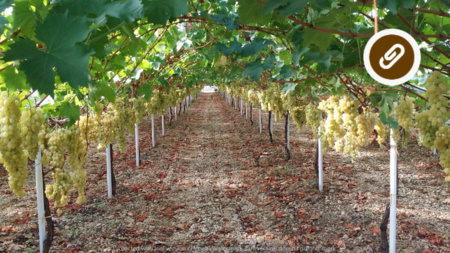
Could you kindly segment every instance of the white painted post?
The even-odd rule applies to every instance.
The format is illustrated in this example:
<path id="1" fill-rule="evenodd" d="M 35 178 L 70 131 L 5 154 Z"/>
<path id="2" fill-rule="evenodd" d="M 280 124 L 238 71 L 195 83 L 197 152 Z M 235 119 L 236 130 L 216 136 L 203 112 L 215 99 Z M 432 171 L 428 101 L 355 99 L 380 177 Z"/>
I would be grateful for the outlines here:
<path id="1" fill-rule="evenodd" d="M 165 134 L 164 119 L 164 112 L 161 116 L 162 124 L 162 136 L 166 135 Z"/>
<path id="2" fill-rule="evenodd" d="M 152 147 L 155 147 L 155 138 L 154 123 L 154 116 L 152 113 L 151 118 L 151 130 L 152 134 L 151 132 L 152 136 Z"/>
<path id="3" fill-rule="evenodd" d="M 319 125 L 318 131 L 319 135 L 318 142 L 318 179 L 319 191 L 323 191 L 323 160 L 322 147 L 320 135 L 321 129 L 321 128 Z"/>
<path id="4" fill-rule="evenodd" d="M 108 144 L 106 149 L 107 163 L 107 184 L 108 198 L 112 198 L 113 194 L 112 189 L 112 165 L 111 152 L 111 148 L 112 144 Z"/>
<path id="5" fill-rule="evenodd" d="M 174 109 L 175 120 L 177 120 L 177 106 L 175 106 Z"/>
<path id="6" fill-rule="evenodd" d="M 42 253 L 43 251 L 44 246 L 44 242 L 46 238 L 46 228 L 44 204 L 44 194 L 43 181 L 42 166 L 41 159 L 42 155 L 40 149 L 35 160 L 35 173 L 36 183 L 37 205 L 38 216 L 39 238 L 39 242 L 40 252 Z"/>
<path id="7" fill-rule="evenodd" d="M 259 133 L 262 133 L 262 118 L 261 109 L 259 109 Z"/>
<path id="8" fill-rule="evenodd" d="M 139 142 L 139 131 L 138 124 L 135 124 L 135 141 L 136 157 L 136 165 L 137 167 L 140 166 L 140 159 Z"/>
<path id="9" fill-rule="evenodd" d="M 389 232 L 389 253 L 396 253 L 396 209 L 397 187 L 397 145 L 393 137 L 393 129 L 390 129 L 390 214 L 389 219 L 390 217 Z"/>
<path id="10" fill-rule="evenodd" d="M 290 122 L 289 115 L 286 120 L 287 122 L 287 130 L 286 128 L 287 132 L 287 146 L 288 150 L 290 147 L 290 143 L 289 145 L 290 139 L 289 141 L 290 133 L 290 128 L 289 124 Z"/>
<path id="11" fill-rule="evenodd" d="M 243 102 L 241 97 L 240 99 L 240 112 L 242 116 L 243 114 Z"/>
<path id="12" fill-rule="evenodd" d="M 248 107 L 247 106 L 247 102 L 245 102 L 245 118 L 247 119 L 248 118 L 247 111 Z"/>

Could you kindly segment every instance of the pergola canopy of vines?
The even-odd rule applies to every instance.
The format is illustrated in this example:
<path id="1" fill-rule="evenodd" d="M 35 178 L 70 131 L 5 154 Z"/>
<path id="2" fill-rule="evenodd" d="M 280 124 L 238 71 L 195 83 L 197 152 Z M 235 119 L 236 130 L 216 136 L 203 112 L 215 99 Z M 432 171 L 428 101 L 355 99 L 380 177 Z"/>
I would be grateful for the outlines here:
<path id="1" fill-rule="evenodd" d="M 2 0 L 0 6 L 3 15 L 1 21 L 3 32 L 1 38 L 2 64 L 0 73 L 3 90 L 18 91 L 36 90 L 41 94 L 53 96 L 55 104 L 46 107 L 46 112 L 76 120 L 80 104 L 72 103 L 73 97 L 91 103 L 100 99 L 113 102 L 117 96 L 126 96 L 131 92 L 136 92 L 149 98 L 153 89 L 163 89 L 174 85 L 189 87 L 197 83 L 218 82 L 229 85 L 251 85 L 261 89 L 269 84 L 279 84 L 284 92 L 294 92 L 300 97 L 311 99 L 334 94 L 350 93 L 364 104 L 378 107 L 382 115 L 389 115 L 395 99 L 406 93 L 423 98 L 418 103 L 426 101 L 421 87 L 428 73 L 438 70 L 448 79 L 450 71 L 450 5 L 447 1 L 429 0 L 378 0 L 376 12 L 373 1 L 347 1 L 315 0 L 309 1 L 267 0 L 212 1 L 204 0 L 131 0 L 119 1 L 97 0 L 57 0 L 51 1 L 29 0 Z M 365 44 L 374 33 L 374 20 L 376 13 L 379 29 L 396 28 L 408 32 L 418 41 L 422 53 L 420 69 L 415 79 L 394 88 L 378 84 L 365 72 L 362 56 Z M 22 92 L 21 96 L 27 96 L 29 92 Z"/>

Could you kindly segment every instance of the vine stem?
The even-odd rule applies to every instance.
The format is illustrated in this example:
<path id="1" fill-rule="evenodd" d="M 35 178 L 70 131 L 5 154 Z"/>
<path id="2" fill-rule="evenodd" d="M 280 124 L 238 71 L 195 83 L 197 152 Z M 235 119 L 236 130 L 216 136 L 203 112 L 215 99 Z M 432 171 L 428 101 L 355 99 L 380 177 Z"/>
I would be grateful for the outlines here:
<path id="1" fill-rule="evenodd" d="M 330 73 L 328 73 L 324 75 L 317 75 L 316 77 L 306 78 L 298 80 L 292 81 L 275 81 L 275 82 L 280 84 L 289 83 L 298 83 L 313 80 L 321 79 L 335 74 L 340 73 L 347 70 L 356 68 L 365 66 L 363 64 L 359 64 L 353 66 L 340 69 Z"/>
<path id="2" fill-rule="evenodd" d="M 42 103 L 49 95 L 45 95 L 35 106 L 35 107 L 39 107 Z"/>
<path id="3" fill-rule="evenodd" d="M 16 31 L 13 33 L 12 33 L 10 37 L 3 39 L 5 40 L 0 41 L 0 45 L 4 44 L 5 42 L 13 38 L 18 35 L 21 31 L 22 30 L 18 30 Z"/>
<path id="4" fill-rule="evenodd" d="M 425 38 L 421 38 L 428 44 L 431 45 L 434 49 L 438 51 L 442 54 L 448 58 L 450 58 L 450 55 L 448 54 L 429 40 Z M 397 13 L 397 15 L 401 20 L 404 23 L 409 27 L 412 29 L 412 30 L 416 35 L 419 34 L 419 31 L 415 28 L 399 13 Z"/>
<path id="5" fill-rule="evenodd" d="M 21 101 L 27 100 L 28 98 L 34 94 L 36 90 L 33 90 L 33 91 L 26 95 Z"/>

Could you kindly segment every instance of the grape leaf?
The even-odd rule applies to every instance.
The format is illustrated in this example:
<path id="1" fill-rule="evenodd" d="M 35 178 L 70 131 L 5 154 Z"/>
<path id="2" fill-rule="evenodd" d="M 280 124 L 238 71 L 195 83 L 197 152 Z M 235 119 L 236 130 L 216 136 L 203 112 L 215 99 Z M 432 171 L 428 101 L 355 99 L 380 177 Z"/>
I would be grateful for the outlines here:
<path id="1" fill-rule="evenodd" d="M 383 112 L 381 113 L 380 113 L 379 117 L 381 121 L 384 125 L 388 125 L 394 129 L 398 129 L 399 127 L 398 121 L 397 121 L 393 118 L 389 116 L 388 116 Z"/>
<path id="2" fill-rule="evenodd" d="M 261 25 L 267 25 L 271 18 L 271 14 L 263 14 L 263 5 L 256 0 L 239 0 L 239 5 L 238 14 L 240 18 L 241 23 L 244 24 L 248 25 L 252 24 Z"/>
<path id="3" fill-rule="evenodd" d="M 293 33 L 292 38 L 292 42 L 293 42 L 295 46 L 301 46 L 303 43 L 303 39 L 304 31 L 297 31 Z"/>
<path id="4" fill-rule="evenodd" d="M 262 73 L 263 69 L 263 67 L 260 60 L 258 59 L 253 62 L 246 64 L 244 72 L 243 71 L 242 76 L 243 78 L 247 77 L 251 77 L 254 81 L 259 81 L 261 73 Z"/>
<path id="5" fill-rule="evenodd" d="M 71 0 L 57 0 L 59 1 L 52 1 L 59 4 L 55 6 L 54 10 L 62 14 L 68 12 L 69 15 L 76 16 L 87 16 L 86 20 L 90 22 L 95 23 L 100 26 L 106 25 L 106 21 L 105 15 L 117 18 L 121 21 L 132 22 L 142 17 L 143 13 L 143 6 L 139 0 L 113 1 L 107 3 L 105 0 L 79 0 L 75 1 Z"/>
<path id="6" fill-rule="evenodd" d="M 380 113 L 384 113 L 386 115 L 390 115 L 394 107 L 394 103 L 393 102 L 399 97 L 398 93 L 394 92 L 377 92 L 370 95 L 369 98 L 372 104 L 380 109 Z"/>
<path id="7" fill-rule="evenodd" d="M 328 0 L 311 0 L 313 1 L 309 1 L 309 2 L 314 4 L 317 8 L 321 9 L 325 9 L 330 7 L 331 5 L 330 1 Z"/>
<path id="8" fill-rule="evenodd" d="M 125 1 L 115 1 L 108 4 L 106 8 L 105 13 L 110 16 L 117 18 L 122 21 L 131 22 L 135 21 L 137 19 L 141 18 L 143 14 L 143 6 L 140 1 L 141 0 L 129 0 Z"/>
<path id="9" fill-rule="evenodd" d="M 3 12 L 6 8 L 10 7 L 13 2 L 13 0 L 1 0 L 0 3 L 0 12 Z M 4 28 L 2 27 L 10 22 L 2 15 L 0 15 L 0 27 Z"/>
<path id="10" fill-rule="evenodd" d="M 16 74 L 16 70 L 13 66 L 9 66 L 0 72 L 1 81 L 4 83 L 7 89 L 12 91 L 19 90 L 28 90 L 29 88 L 26 82 L 26 78 L 23 72 L 18 70 Z"/>
<path id="11" fill-rule="evenodd" d="M 108 45 L 109 41 L 110 42 L 107 36 L 103 36 L 88 45 L 95 52 L 94 56 L 100 59 L 104 57 L 108 54 L 111 53 L 111 49 Z"/>
<path id="12" fill-rule="evenodd" d="M 416 1 L 414 0 L 379 0 L 379 2 L 377 2 L 378 8 L 386 8 L 390 10 L 393 14 L 397 14 L 397 11 L 400 6 L 402 6 L 406 8 L 412 8 L 414 5 Z"/>
<path id="13" fill-rule="evenodd" d="M 34 38 L 35 34 L 35 26 L 36 24 L 35 15 L 31 9 L 30 8 L 29 2 L 25 1 L 21 2 L 16 2 L 14 7 L 13 10 L 13 30 L 21 29 L 21 35 L 31 38 Z"/>
<path id="14" fill-rule="evenodd" d="M 303 46 L 307 47 L 311 45 L 312 44 L 316 45 L 321 51 L 325 51 L 330 45 L 333 39 L 333 34 L 331 33 L 320 31 L 310 28 L 305 28 L 305 30 L 303 38 Z"/>
<path id="15" fill-rule="evenodd" d="M 304 53 L 304 57 L 301 61 L 302 64 L 313 63 L 317 63 L 325 73 L 329 70 L 332 61 L 341 61 L 343 60 L 343 56 L 341 52 L 333 50 L 324 53 L 318 52 L 308 52 Z"/>
<path id="16" fill-rule="evenodd" d="M 263 69 L 265 70 L 269 69 L 273 67 L 273 63 L 276 61 L 276 57 L 272 55 L 272 56 L 269 57 L 265 59 L 264 66 L 263 64 Z"/>
<path id="17" fill-rule="evenodd" d="M 142 0 L 144 15 L 149 21 L 155 24 L 161 24 L 163 25 L 167 23 L 167 21 L 172 21 L 182 15 L 186 14 L 189 10 L 187 4 L 187 0 Z"/>
<path id="18" fill-rule="evenodd" d="M 231 42 L 229 47 L 222 43 L 217 43 L 216 45 L 216 49 L 223 54 L 227 56 L 228 56 L 235 52 L 238 54 L 242 51 L 241 43 L 234 41 L 232 42 Z"/>
<path id="19" fill-rule="evenodd" d="M 153 92 L 153 87 L 147 82 L 140 85 L 137 90 L 138 95 L 140 96 L 144 95 L 145 100 L 149 101 L 152 96 Z"/>
<path id="20" fill-rule="evenodd" d="M 28 39 L 20 40 L 11 45 L 9 50 L 4 53 L 4 61 L 22 60 L 19 69 L 25 72 L 28 81 L 32 88 L 53 96 L 56 70 L 62 82 L 67 82 L 75 89 L 80 86 L 86 86 L 90 79 L 88 68 L 89 58 L 92 53 L 86 45 L 77 42 L 84 40 L 89 32 L 89 26 L 85 19 L 72 17 L 65 14 L 49 14 L 43 23 L 36 24 L 36 38 L 45 43 L 47 47 L 45 51 L 38 50 L 35 46 L 34 42 Z"/>
<path id="21" fill-rule="evenodd" d="M 11 6 L 11 4 L 15 1 L 11 0 L 1 0 L 0 3 L 0 12 L 2 12 L 7 8 Z"/>
<path id="22" fill-rule="evenodd" d="M 102 96 L 110 102 L 114 104 L 116 96 L 114 89 L 107 85 L 106 81 L 100 81 L 94 84 L 90 82 L 88 89 L 89 95 L 89 99 L 94 102 L 100 100 Z"/>
<path id="23" fill-rule="evenodd" d="M 282 93 L 287 94 L 287 93 L 291 93 L 293 90 L 294 92 L 297 85 L 297 83 L 285 83 L 282 87 Z"/>
<path id="24" fill-rule="evenodd" d="M 210 15 L 211 19 L 215 21 L 224 25 L 227 29 L 232 30 L 239 28 L 239 27 L 235 22 L 236 20 L 234 16 L 231 16 L 227 13 L 220 13 L 217 15 Z"/>
<path id="25" fill-rule="evenodd" d="M 67 127 L 69 127 L 72 125 L 79 119 L 80 115 L 80 110 L 79 106 L 75 105 L 75 103 L 69 103 L 68 101 L 64 101 L 61 105 L 59 109 L 59 116 L 63 117 L 68 119 Z"/>
<path id="26" fill-rule="evenodd" d="M 280 77 L 285 79 L 289 79 L 294 76 L 296 75 L 296 71 L 293 69 L 285 65 L 285 66 L 282 67 L 280 71 Z"/>
<path id="27" fill-rule="evenodd" d="M 247 44 L 242 48 L 242 52 L 240 54 L 241 56 L 246 57 L 255 55 L 259 52 L 267 47 L 269 45 L 274 43 L 271 41 L 259 38 L 257 38 L 251 43 Z"/>
<path id="28" fill-rule="evenodd" d="M 162 86 L 167 87 L 168 87 L 169 83 L 167 81 L 164 77 L 160 76 L 159 78 L 158 76 L 158 80 Z"/>
<path id="29" fill-rule="evenodd" d="M 307 5 L 308 1 L 302 0 L 269 0 L 264 4 L 263 11 L 264 14 L 271 13 L 274 9 L 281 14 L 286 16 L 290 15 L 304 11 L 305 6 Z"/>

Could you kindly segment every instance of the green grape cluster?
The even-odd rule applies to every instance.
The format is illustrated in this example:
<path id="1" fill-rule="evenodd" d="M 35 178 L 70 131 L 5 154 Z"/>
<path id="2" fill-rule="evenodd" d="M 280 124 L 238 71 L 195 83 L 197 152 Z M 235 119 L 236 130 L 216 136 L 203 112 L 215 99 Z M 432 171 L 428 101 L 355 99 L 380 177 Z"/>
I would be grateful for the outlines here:
<path id="1" fill-rule="evenodd" d="M 318 106 L 312 103 L 309 103 L 305 108 L 306 125 L 312 130 L 313 134 L 316 139 L 319 138 L 319 134 L 318 129 L 321 124 L 322 117 L 321 116 L 321 111 L 316 107 Z"/>
<path id="2" fill-rule="evenodd" d="M 352 99 L 348 96 L 344 96 L 340 101 L 339 106 L 337 109 L 342 116 L 338 118 L 342 121 L 343 125 L 347 132 L 344 137 L 345 143 L 343 150 L 343 154 L 351 154 L 352 158 L 356 158 L 358 148 L 357 141 L 357 127 L 356 118 L 358 115 L 358 105 L 356 100 Z"/>
<path id="3" fill-rule="evenodd" d="M 269 105 L 268 96 L 267 98 L 268 93 L 267 93 L 263 90 L 262 90 L 258 92 L 257 95 L 260 102 L 261 108 L 264 111 L 268 111 L 269 109 Z"/>
<path id="4" fill-rule="evenodd" d="M 127 107 L 124 106 L 123 100 L 119 98 L 115 102 L 113 107 L 114 117 L 114 133 L 115 139 L 116 139 L 120 150 L 123 152 L 125 148 L 126 144 L 126 129 L 129 115 L 127 111 Z"/>
<path id="5" fill-rule="evenodd" d="M 416 115 L 416 125 L 419 130 L 419 143 L 422 145 L 431 149 L 437 148 L 440 152 L 440 163 L 443 165 L 445 173 L 448 175 L 445 180 L 450 182 L 450 146 L 449 139 L 450 133 L 449 126 L 445 123 L 450 117 L 450 112 L 446 108 L 449 104 L 443 95 L 450 93 L 450 84 L 446 82 L 441 73 L 437 72 L 433 72 L 428 78 L 426 82 L 426 95 L 429 100 L 429 109 L 421 112 Z"/>
<path id="6" fill-rule="evenodd" d="M 50 159 L 49 164 L 52 168 L 62 168 L 65 162 L 65 148 L 67 145 L 67 130 L 59 127 L 57 125 L 52 131 L 48 132 L 48 137 L 47 135 L 48 141 L 48 149 L 47 149 L 50 155 Z"/>
<path id="7" fill-rule="evenodd" d="M 48 143 L 51 130 L 50 126 L 48 124 L 44 124 L 46 125 L 43 125 L 39 133 L 38 134 L 38 144 L 39 148 L 41 151 L 41 163 L 44 164 L 49 164 L 52 155 L 49 149 L 49 143 Z"/>
<path id="8" fill-rule="evenodd" d="M 416 126 L 418 127 L 419 131 L 419 143 L 422 145 L 431 149 L 433 149 L 433 145 L 435 137 L 435 134 L 438 129 L 437 127 L 433 127 L 431 122 L 430 120 L 430 116 L 431 116 L 428 110 L 417 113 L 415 118 L 416 122 Z"/>
<path id="9" fill-rule="evenodd" d="M 380 148 L 385 141 L 386 137 L 387 130 L 386 132 L 386 127 L 378 117 L 376 120 L 374 129 L 376 130 L 377 134 L 377 141 L 380 146 Z"/>
<path id="10" fill-rule="evenodd" d="M 178 98 L 178 94 L 179 95 L 175 89 L 171 89 L 169 92 L 168 97 L 168 103 L 167 101 L 168 107 L 172 107 L 177 105 Z"/>
<path id="11" fill-rule="evenodd" d="M 66 205 L 68 201 L 69 193 L 72 186 L 72 178 L 69 173 L 65 170 L 61 168 L 55 168 L 52 174 L 53 183 L 46 186 L 45 193 L 49 199 L 53 199 L 56 207 L 61 207 Z"/>
<path id="12" fill-rule="evenodd" d="M 298 130 L 300 131 L 306 121 L 305 106 L 295 106 L 291 108 L 290 107 L 289 112 L 293 122 L 295 123 Z"/>
<path id="13" fill-rule="evenodd" d="M 370 135 L 376 127 L 376 125 L 380 126 L 378 122 L 378 115 L 365 109 L 361 115 L 358 112 L 359 102 L 355 99 L 345 96 L 341 97 L 337 96 L 330 96 L 327 100 L 321 101 L 318 107 L 321 110 L 326 113 L 326 119 L 324 123 L 320 123 L 323 129 L 320 137 L 324 147 L 332 147 L 338 152 L 343 151 L 344 154 L 350 154 L 353 160 L 356 158 L 357 152 L 360 148 L 368 145 Z"/>
<path id="14" fill-rule="evenodd" d="M 96 102 L 94 107 L 92 107 L 92 112 L 89 113 L 88 118 L 86 124 L 86 130 L 84 130 L 85 134 L 87 131 L 87 138 L 90 142 L 95 143 L 99 143 L 99 139 L 101 124 L 100 126 L 101 118 L 101 114 L 103 109 L 103 105 L 99 102 Z"/>
<path id="15" fill-rule="evenodd" d="M 24 196 L 25 192 L 22 186 L 26 183 L 26 179 L 28 175 L 27 167 L 28 157 L 28 152 L 22 148 L 21 129 L 19 124 L 21 116 L 20 108 L 22 104 L 18 97 L 14 95 L 8 96 L 7 92 L 0 92 L 0 162 L 2 162 L 9 175 L 8 180 L 9 185 L 16 195 L 20 196 Z"/>
<path id="16" fill-rule="evenodd" d="M 160 92 L 159 90 L 155 90 L 154 89 L 153 94 L 150 100 L 147 104 L 147 111 L 148 115 L 156 114 L 159 110 L 161 106 Z"/>
<path id="17" fill-rule="evenodd" d="M 341 115 L 337 109 L 339 105 L 339 96 L 331 96 L 326 100 L 320 101 L 318 108 L 326 113 L 326 118 L 324 124 L 323 123 L 324 128 L 322 131 L 321 138 L 323 147 L 334 147 L 336 151 L 341 151 L 343 146 L 342 141 L 336 142 L 339 140 L 345 135 L 345 130 L 342 124 L 340 117 Z"/>
<path id="18" fill-rule="evenodd" d="M 292 120 L 296 125 L 297 129 L 300 131 L 302 128 L 306 120 L 305 106 L 302 102 L 297 100 L 297 98 L 289 93 L 285 94 L 281 94 L 281 100 L 283 104 L 283 107 L 284 111 L 289 110 L 290 115 Z"/>
<path id="19" fill-rule="evenodd" d="M 139 98 L 134 98 L 131 100 L 133 105 L 133 109 L 135 113 L 135 122 L 136 124 L 140 124 L 142 122 L 144 114 L 145 114 L 146 110 L 145 102 L 143 98 L 141 97 L 137 97 Z"/>
<path id="20" fill-rule="evenodd" d="M 265 91 L 266 93 L 267 91 L 268 110 L 271 111 L 275 115 L 274 120 L 276 121 L 281 118 L 282 118 L 284 114 L 286 111 L 282 98 L 284 96 L 281 92 L 278 86 L 271 86 L 270 88 Z"/>
<path id="21" fill-rule="evenodd" d="M 44 124 L 45 121 L 42 109 L 33 107 L 29 107 L 23 111 L 20 120 L 21 131 L 20 132 L 22 140 L 22 145 L 24 149 L 28 151 L 29 157 L 30 159 L 34 160 L 39 150 L 39 133 Z"/>
<path id="22" fill-rule="evenodd" d="M 136 115 L 134 108 L 127 103 L 124 104 L 127 117 L 125 122 L 126 128 L 130 134 L 134 134 L 135 129 Z"/>
<path id="23" fill-rule="evenodd" d="M 421 112 L 416 115 L 416 125 L 419 129 L 419 142 L 424 146 L 433 149 L 434 141 L 436 137 L 436 133 L 441 126 L 445 124 L 445 121 L 450 118 L 450 112 L 446 108 L 448 103 L 445 97 L 442 96 L 445 94 L 449 94 L 450 88 L 450 84 L 446 82 L 443 76 L 438 72 L 434 72 L 428 77 L 425 88 L 427 89 L 426 94 L 429 100 L 429 104 L 430 108 Z"/>
<path id="24" fill-rule="evenodd" d="M 405 96 L 400 102 L 394 109 L 392 113 L 392 116 L 397 120 L 399 124 L 404 130 L 405 131 L 404 146 L 406 146 L 407 142 L 408 142 L 412 127 L 413 127 L 414 107 L 413 100 L 414 102 L 414 98 Z M 399 142 L 399 134 L 398 130 L 394 129 L 393 128 L 394 134 L 394 139 Z"/>
<path id="25" fill-rule="evenodd" d="M 79 122 L 80 128 L 75 125 L 71 126 L 68 130 L 67 136 L 68 150 L 68 157 L 67 162 L 69 166 L 72 170 L 70 176 L 71 174 L 71 181 L 77 192 L 78 196 L 77 203 L 80 204 L 86 201 L 86 197 L 85 199 L 84 189 L 86 185 L 87 174 L 84 168 L 87 161 L 87 147 L 86 128 L 87 118 L 85 117 L 81 117 Z"/>
<path id="26" fill-rule="evenodd" d="M 182 101 L 184 97 L 184 90 L 178 89 L 175 90 L 176 96 L 176 104 L 174 105 L 177 105 L 182 102 Z"/>
<path id="27" fill-rule="evenodd" d="M 358 115 L 355 120 L 357 124 L 357 146 L 360 147 L 364 147 L 368 145 L 369 143 L 369 137 L 371 133 L 372 133 L 379 118 L 378 114 L 365 110 L 362 114 Z"/>
<path id="28" fill-rule="evenodd" d="M 441 126 L 439 129 L 436 133 L 436 137 L 434 143 L 435 148 L 436 148 L 441 151 L 449 149 L 450 141 L 450 125 L 444 124 L 446 125 Z"/>
<path id="29" fill-rule="evenodd" d="M 156 113 L 159 114 L 164 114 L 165 110 L 165 109 L 169 107 L 169 99 L 168 94 L 164 92 L 160 92 L 159 94 L 160 104 L 158 109 L 157 107 Z"/>
<path id="30" fill-rule="evenodd" d="M 115 137 L 114 126 L 115 122 L 113 106 L 112 104 L 109 104 L 106 111 L 105 111 L 98 115 L 100 115 L 100 125 L 99 140 L 99 144 L 97 148 L 100 150 L 106 148 L 106 146 L 110 144 L 114 141 Z"/>
<path id="31" fill-rule="evenodd" d="M 254 107 L 258 107 L 260 106 L 260 102 L 258 97 L 257 92 L 252 89 L 249 89 L 247 93 L 247 98 L 250 103 L 252 103 L 253 108 Z"/>

